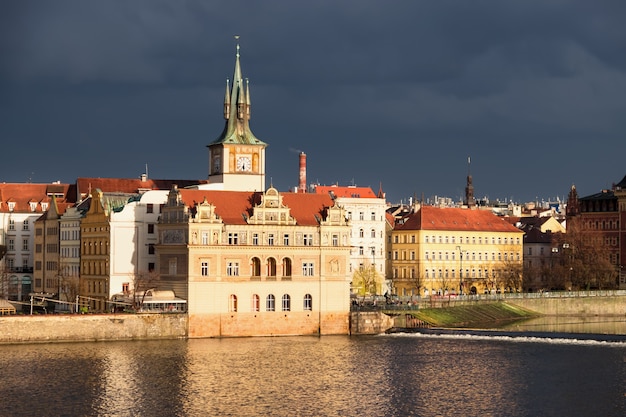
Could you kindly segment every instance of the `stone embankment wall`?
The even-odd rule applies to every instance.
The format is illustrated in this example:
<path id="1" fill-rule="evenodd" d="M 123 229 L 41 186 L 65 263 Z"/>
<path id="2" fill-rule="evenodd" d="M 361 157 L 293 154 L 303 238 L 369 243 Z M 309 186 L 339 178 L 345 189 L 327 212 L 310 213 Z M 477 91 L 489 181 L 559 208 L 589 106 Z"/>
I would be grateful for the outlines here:
<path id="1" fill-rule="evenodd" d="M 123 315 L 44 315 L 0 317 L 0 344 L 50 342 L 108 341 L 117 340 L 137 340 L 187 338 L 187 314 L 125 314 Z"/>
<path id="2" fill-rule="evenodd" d="M 518 306 L 544 315 L 557 316 L 584 316 L 588 315 L 607 316 L 626 316 L 626 297 L 622 296 L 604 296 L 602 297 L 588 297 L 554 298 L 547 297 L 539 298 L 530 298 L 506 299 L 507 304 Z"/>
<path id="3" fill-rule="evenodd" d="M 380 334 L 393 327 L 394 327 L 394 322 L 393 318 L 381 312 L 352 312 L 350 320 L 350 335 L 357 335 Z"/>

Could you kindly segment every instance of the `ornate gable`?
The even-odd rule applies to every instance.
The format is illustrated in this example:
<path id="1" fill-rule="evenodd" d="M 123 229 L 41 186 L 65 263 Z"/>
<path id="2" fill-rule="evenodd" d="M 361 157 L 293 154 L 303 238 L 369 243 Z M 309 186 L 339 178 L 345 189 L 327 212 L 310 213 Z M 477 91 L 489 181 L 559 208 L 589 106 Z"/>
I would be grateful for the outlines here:
<path id="1" fill-rule="evenodd" d="M 219 217 L 215 212 L 215 205 L 207 201 L 206 196 L 201 204 L 196 204 L 195 209 L 195 215 L 193 218 L 193 222 L 200 223 L 222 223 L 222 221 Z"/>
<path id="2" fill-rule="evenodd" d="M 247 219 L 247 223 L 257 225 L 263 224 L 280 225 L 294 225 L 298 222 L 290 214 L 291 209 L 283 204 L 283 198 L 275 188 L 269 188 L 261 197 L 261 202 L 252 208 L 252 217 Z"/>
<path id="3" fill-rule="evenodd" d="M 326 211 L 326 215 L 325 219 L 321 220 L 320 224 L 327 226 L 343 226 L 347 225 L 346 214 L 344 207 L 339 205 L 335 203 L 333 206 L 329 207 Z"/>

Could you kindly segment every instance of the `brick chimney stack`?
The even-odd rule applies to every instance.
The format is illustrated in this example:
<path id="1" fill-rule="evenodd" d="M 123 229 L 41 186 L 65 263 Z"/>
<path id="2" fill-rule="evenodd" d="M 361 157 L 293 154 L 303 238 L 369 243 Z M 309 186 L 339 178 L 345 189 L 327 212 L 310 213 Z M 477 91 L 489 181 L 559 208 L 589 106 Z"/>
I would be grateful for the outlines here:
<path id="1" fill-rule="evenodd" d="M 304 152 L 300 152 L 299 157 L 299 179 L 298 192 L 301 193 L 306 193 L 306 155 Z"/>

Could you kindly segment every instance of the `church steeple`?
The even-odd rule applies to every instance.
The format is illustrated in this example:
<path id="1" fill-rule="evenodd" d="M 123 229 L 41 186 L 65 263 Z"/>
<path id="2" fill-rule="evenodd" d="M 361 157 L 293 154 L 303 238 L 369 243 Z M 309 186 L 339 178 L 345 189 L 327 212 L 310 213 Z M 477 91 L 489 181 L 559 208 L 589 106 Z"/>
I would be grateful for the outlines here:
<path id="1" fill-rule="evenodd" d="M 468 169 L 467 182 L 465 190 L 465 204 L 470 208 L 475 206 L 474 189 L 472 182 L 472 178 L 470 168 L 471 161 L 469 156 L 468 158 Z"/>
<path id="2" fill-rule="evenodd" d="M 226 120 L 225 126 L 223 131 L 219 137 L 209 145 L 220 144 L 266 145 L 253 134 L 249 126 L 250 114 L 250 94 L 249 81 L 243 78 L 240 61 L 240 44 L 237 42 L 236 49 L 236 56 L 234 72 L 231 86 L 227 80 L 224 102 L 224 116 Z M 240 38 L 236 36 L 237 41 Z"/>

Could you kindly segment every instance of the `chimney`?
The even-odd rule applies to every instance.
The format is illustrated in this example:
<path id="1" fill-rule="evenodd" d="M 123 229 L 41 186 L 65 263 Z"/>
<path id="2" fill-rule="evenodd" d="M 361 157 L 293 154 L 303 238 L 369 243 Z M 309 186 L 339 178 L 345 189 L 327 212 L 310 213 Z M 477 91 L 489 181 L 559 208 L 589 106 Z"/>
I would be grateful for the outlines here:
<path id="1" fill-rule="evenodd" d="M 298 192 L 301 193 L 306 193 L 306 154 L 302 151 L 299 155 L 299 179 Z"/>

